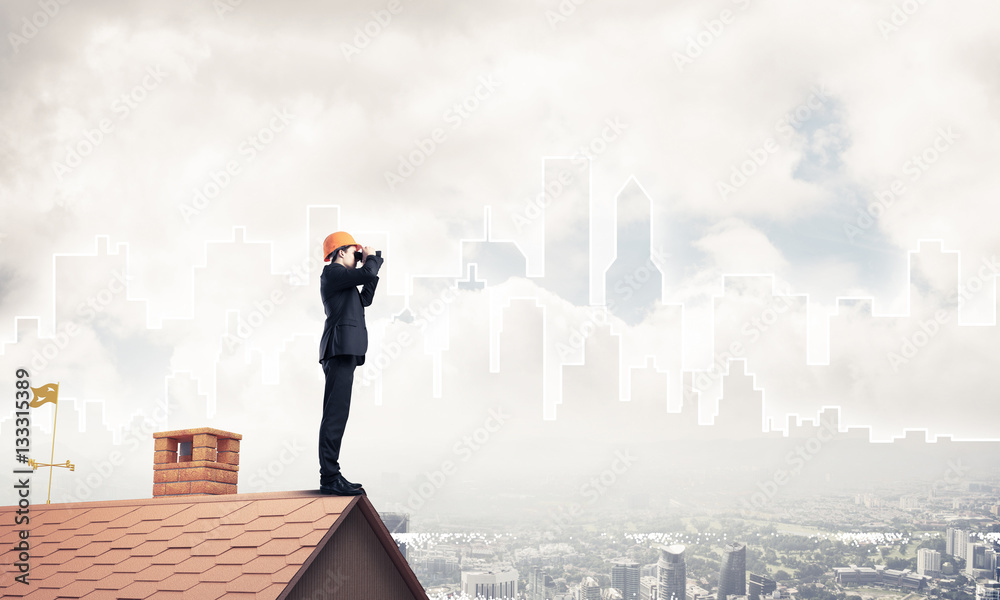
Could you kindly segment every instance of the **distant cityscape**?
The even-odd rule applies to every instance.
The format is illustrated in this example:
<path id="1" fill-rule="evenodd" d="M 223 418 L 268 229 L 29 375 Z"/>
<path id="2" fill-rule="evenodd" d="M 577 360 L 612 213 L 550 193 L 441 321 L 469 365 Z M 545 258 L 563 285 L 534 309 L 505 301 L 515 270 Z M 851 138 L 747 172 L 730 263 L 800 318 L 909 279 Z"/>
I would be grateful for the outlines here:
<path id="1" fill-rule="evenodd" d="M 873 600 L 905 599 L 968 600 L 1000 600 L 1000 485 L 973 482 L 920 502 L 904 494 L 896 498 L 859 494 L 797 501 L 800 511 L 780 511 L 779 520 L 743 519 L 734 514 L 705 507 L 700 510 L 676 511 L 661 520 L 677 529 L 676 533 L 638 533 L 656 518 L 652 511 L 625 510 L 602 530 L 599 518 L 558 534 L 530 523 L 505 535 L 447 532 L 415 534 L 399 532 L 402 515 L 382 516 L 396 524 L 395 538 L 406 547 L 407 557 L 431 598 L 546 600 Z"/>

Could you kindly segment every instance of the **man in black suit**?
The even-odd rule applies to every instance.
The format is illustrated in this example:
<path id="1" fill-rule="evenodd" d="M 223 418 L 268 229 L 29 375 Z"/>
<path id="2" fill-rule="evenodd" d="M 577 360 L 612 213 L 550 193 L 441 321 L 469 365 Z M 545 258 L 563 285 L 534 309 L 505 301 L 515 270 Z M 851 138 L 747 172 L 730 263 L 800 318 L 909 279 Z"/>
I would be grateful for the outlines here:
<path id="1" fill-rule="evenodd" d="M 361 485 L 347 481 L 340 471 L 339 454 L 349 412 L 355 367 L 364 364 L 368 342 L 363 307 L 371 305 L 378 280 L 377 274 L 384 260 L 371 246 L 361 247 L 347 232 L 336 232 L 327 237 L 324 243 L 325 260 L 333 261 L 323 269 L 320 280 L 320 288 L 326 319 L 320 345 L 320 361 L 326 377 L 323 411 L 319 435 L 320 491 L 327 494 L 344 495 L 356 495 L 365 493 Z M 363 266 L 357 268 L 359 261 Z"/>

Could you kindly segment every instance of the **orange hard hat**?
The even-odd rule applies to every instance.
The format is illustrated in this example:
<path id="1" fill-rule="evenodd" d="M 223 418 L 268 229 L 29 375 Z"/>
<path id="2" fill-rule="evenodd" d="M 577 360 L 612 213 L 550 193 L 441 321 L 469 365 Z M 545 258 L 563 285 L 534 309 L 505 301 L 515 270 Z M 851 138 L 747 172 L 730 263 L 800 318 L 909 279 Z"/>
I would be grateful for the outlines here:
<path id="1" fill-rule="evenodd" d="M 339 248 L 343 246 L 352 245 L 357 246 L 360 251 L 361 247 L 354 239 L 351 235 L 346 232 L 341 231 L 330 234 L 326 237 L 323 244 L 323 250 L 324 260 L 329 260 L 330 255 Z"/>

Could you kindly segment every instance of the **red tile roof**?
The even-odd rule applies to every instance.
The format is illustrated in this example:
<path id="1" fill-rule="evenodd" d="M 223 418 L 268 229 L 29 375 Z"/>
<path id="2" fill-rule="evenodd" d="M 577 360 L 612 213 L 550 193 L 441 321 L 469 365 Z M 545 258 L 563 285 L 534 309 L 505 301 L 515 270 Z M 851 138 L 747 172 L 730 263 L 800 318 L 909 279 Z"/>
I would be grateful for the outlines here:
<path id="1" fill-rule="evenodd" d="M 174 598 L 221 599 L 244 598 L 276 600 L 298 580 L 349 512 L 359 508 L 387 550 L 395 551 L 394 543 L 366 496 L 326 496 L 312 491 L 234 495 L 165 497 L 133 500 L 41 505 L 30 507 L 30 586 L 13 581 L 14 549 L 21 526 L 13 526 L 16 507 L 0 507 L 0 542 L 8 575 L 0 579 L 0 596 L 7 598 L 118 598 L 164 600 Z M 416 597 L 426 597 L 400 554 L 391 558 Z"/>

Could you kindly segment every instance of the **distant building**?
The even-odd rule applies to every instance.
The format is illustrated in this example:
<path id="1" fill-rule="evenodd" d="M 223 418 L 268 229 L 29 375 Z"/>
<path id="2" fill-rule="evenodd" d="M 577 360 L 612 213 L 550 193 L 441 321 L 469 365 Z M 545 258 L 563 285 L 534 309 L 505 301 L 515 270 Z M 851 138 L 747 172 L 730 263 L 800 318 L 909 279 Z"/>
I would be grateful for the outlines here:
<path id="1" fill-rule="evenodd" d="M 658 548 L 660 554 L 657 566 L 658 592 L 658 600 L 686 600 L 686 568 L 684 558 L 685 546 L 679 545 L 662 546 Z"/>
<path id="2" fill-rule="evenodd" d="M 912 572 L 908 569 L 902 571 L 893 569 L 881 569 L 881 584 L 891 586 L 899 589 L 917 591 L 922 591 L 926 585 L 927 578 Z"/>
<path id="3" fill-rule="evenodd" d="M 981 543 L 973 543 L 968 546 L 966 558 L 966 575 L 974 579 L 976 578 L 976 570 L 980 570 L 988 568 L 986 562 L 986 546 Z"/>
<path id="4" fill-rule="evenodd" d="M 996 580 L 989 580 L 987 581 L 978 583 L 976 587 L 976 600 L 1000 600 L 1000 583 Z"/>
<path id="5" fill-rule="evenodd" d="M 864 567 L 851 566 L 846 568 L 834 568 L 835 578 L 837 583 L 843 585 L 873 585 L 879 581 L 879 574 L 875 569 Z"/>
<path id="6" fill-rule="evenodd" d="M 398 541 L 397 534 L 406 534 L 408 530 L 409 515 L 402 513 L 380 512 L 379 515 L 388 530 L 397 541 L 397 545 L 404 558 L 407 558 L 407 543 Z"/>
<path id="7" fill-rule="evenodd" d="M 639 600 L 658 600 L 657 594 L 658 588 L 656 576 L 644 576 L 640 578 L 639 591 Z"/>
<path id="8" fill-rule="evenodd" d="M 776 590 L 776 581 L 764 575 L 750 574 L 748 584 L 748 594 L 751 600 L 760 600 L 761 596 L 768 596 Z"/>
<path id="9" fill-rule="evenodd" d="M 630 561 L 616 561 L 612 567 L 611 573 L 612 587 L 618 590 L 622 593 L 623 600 L 639 600 L 640 565 L 636 562 Z"/>
<path id="10" fill-rule="evenodd" d="M 880 566 L 875 569 L 864 567 L 858 567 L 853 565 L 849 567 L 841 567 L 833 569 L 837 583 L 843 585 L 866 586 L 879 584 L 905 590 L 922 591 L 926 586 L 928 577 L 913 572 L 909 570 L 902 570 L 887 569 Z"/>
<path id="11" fill-rule="evenodd" d="M 529 575 L 527 600 L 545 600 L 552 597 L 555 591 L 555 585 L 551 577 L 542 568 L 534 567 Z"/>
<path id="12" fill-rule="evenodd" d="M 415 566 L 420 568 L 423 573 L 433 576 L 445 578 L 458 578 L 461 572 L 459 559 L 457 554 L 453 551 L 437 549 L 415 553 L 410 559 Z"/>
<path id="13" fill-rule="evenodd" d="M 967 555 L 967 548 L 970 536 L 968 531 L 949 527 L 946 531 L 946 554 L 965 559 Z"/>
<path id="14" fill-rule="evenodd" d="M 487 572 L 463 572 L 461 576 L 461 592 L 474 597 L 481 597 L 487 599 L 515 598 L 517 594 L 517 582 L 518 576 L 516 570 L 511 569 L 496 573 L 491 571 Z"/>
<path id="15" fill-rule="evenodd" d="M 601 589 L 597 580 L 592 577 L 585 577 L 580 583 L 577 589 L 575 600 L 602 600 L 601 595 Z"/>
<path id="16" fill-rule="evenodd" d="M 731 595 L 746 596 L 746 546 L 742 543 L 733 543 L 726 546 L 719 575 L 719 586 L 716 600 L 727 600 L 727 596 Z"/>
<path id="17" fill-rule="evenodd" d="M 707 590 L 697 585 L 687 585 L 686 594 L 686 600 L 715 600 L 716 596 Z"/>
<path id="18" fill-rule="evenodd" d="M 941 553 L 928 548 L 922 548 L 917 551 L 917 574 L 935 577 L 941 575 Z"/>

